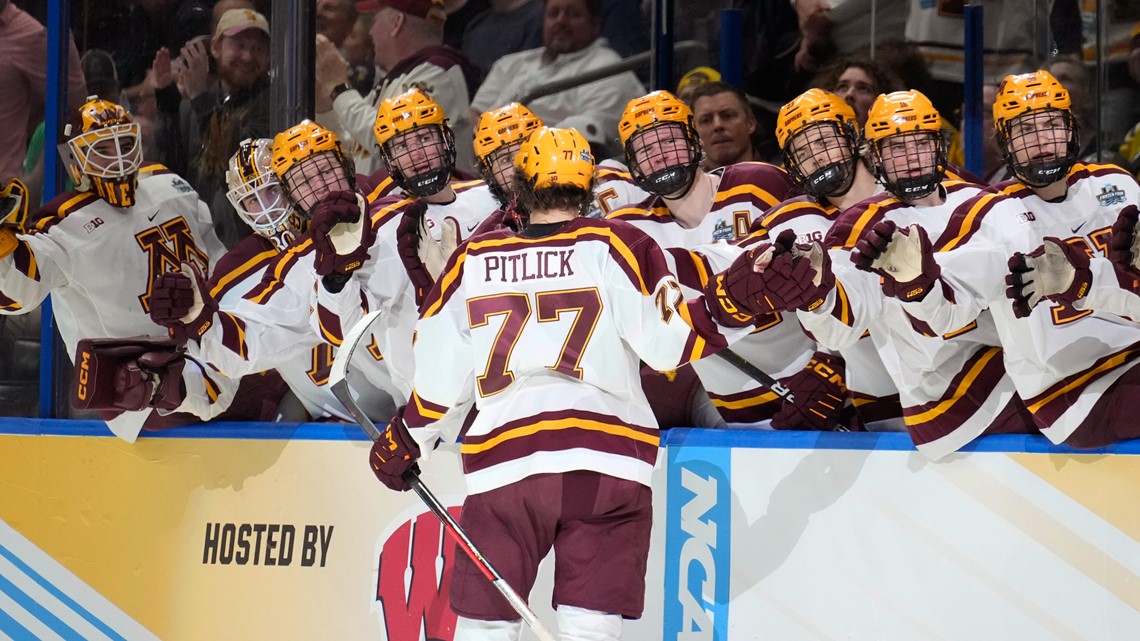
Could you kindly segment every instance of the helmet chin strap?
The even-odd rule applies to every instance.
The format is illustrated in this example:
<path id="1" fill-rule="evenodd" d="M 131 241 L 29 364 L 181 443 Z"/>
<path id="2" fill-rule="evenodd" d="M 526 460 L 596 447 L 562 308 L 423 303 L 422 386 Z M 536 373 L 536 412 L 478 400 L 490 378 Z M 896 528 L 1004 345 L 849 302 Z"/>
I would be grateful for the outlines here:
<path id="1" fill-rule="evenodd" d="M 816 170 L 806 177 L 802 186 L 803 190 L 818 198 L 841 196 L 849 191 L 854 181 L 855 173 L 855 164 L 858 160 L 854 157 L 848 160 L 833 162 Z"/>

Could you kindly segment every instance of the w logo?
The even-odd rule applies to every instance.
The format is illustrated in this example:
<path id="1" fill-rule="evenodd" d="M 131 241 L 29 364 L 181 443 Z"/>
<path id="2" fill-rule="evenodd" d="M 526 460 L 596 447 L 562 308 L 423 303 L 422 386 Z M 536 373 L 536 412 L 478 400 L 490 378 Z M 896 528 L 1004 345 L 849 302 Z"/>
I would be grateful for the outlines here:
<path id="1" fill-rule="evenodd" d="M 379 558 L 376 596 L 387 641 L 452 641 L 456 622 L 456 614 L 449 608 L 448 597 L 455 556 L 458 552 L 454 542 L 446 533 L 438 519 L 431 512 L 421 514 L 411 521 L 403 523 L 384 542 Z M 448 510 L 457 521 L 460 517 L 461 507 L 455 506 Z"/>

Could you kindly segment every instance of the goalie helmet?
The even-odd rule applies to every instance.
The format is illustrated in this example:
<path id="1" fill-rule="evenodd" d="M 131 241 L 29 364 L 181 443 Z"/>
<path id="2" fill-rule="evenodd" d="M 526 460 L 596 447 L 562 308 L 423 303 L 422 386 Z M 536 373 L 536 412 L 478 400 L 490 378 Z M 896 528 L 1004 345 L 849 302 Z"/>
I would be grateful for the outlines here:
<path id="1" fill-rule="evenodd" d="M 380 102 L 375 120 L 374 133 L 388 172 L 399 186 L 409 195 L 422 197 L 438 193 L 447 185 L 456 162 L 454 138 L 443 109 L 429 96 L 417 87 L 404 93 Z"/>
<path id="2" fill-rule="evenodd" d="M 838 96 L 830 92 L 813 88 L 798 96 L 782 107 L 777 117 L 776 134 L 789 176 L 800 189 L 817 198 L 841 196 L 850 189 L 854 181 L 858 156 L 857 150 L 858 138 L 855 114 L 851 106 Z"/>
<path id="3" fill-rule="evenodd" d="M 543 126 L 533 132 L 523 144 L 515 158 L 515 166 L 518 173 L 532 189 L 537 190 L 560 186 L 572 186 L 589 192 L 592 188 L 595 164 L 588 142 L 575 128 L 551 128 Z"/>
<path id="4" fill-rule="evenodd" d="M 474 150 L 479 166 L 480 172 L 492 193 L 503 206 L 508 205 L 510 198 L 509 192 L 514 170 L 514 158 L 525 139 L 534 131 L 543 125 L 542 121 L 527 107 L 518 103 L 511 103 L 503 107 L 482 113 L 474 130 Z"/>
<path id="5" fill-rule="evenodd" d="M 280 182 L 272 167 L 272 139 L 245 139 L 239 143 L 239 149 L 230 159 L 226 175 L 227 197 L 241 219 L 251 227 L 254 232 L 267 239 L 280 251 L 285 250 L 303 233 L 307 222 L 296 211 L 285 195 Z"/>
<path id="6" fill-rule="evenodd" d="M 901 200 L 913 201 L 935 192 L 943 180 L 947 164 L 947 152 L 943 140 L 940 115 L 926 96 L 920 92 L 911 90 L 879 95 L 869 110 L 865 130 L 865 137 L 870 146 L 872 167 L 878 179 L 888 191 Z"/>
<path id="7" fill-rule="evenodd" d="M 693 117 L 691 109 L 668 91 L 655 91 L 645 96 L 631 100 L 626 106 L 619 124 L 619 136 L 624 149 L 626 161 L 632 176 L 641 188 L 656 195 L 678 197 L 688 192 L 695 179 L 701 157 L 699 137 L 693 125 Z"/>
<path id="8" fill-rule="evenodd" d="M 142 161 L 142 149 L 138 125 L 127 111 L 117 104 L 91 96 L 79 110 L 77 123 L 67 125 L 65 133 L 69 138 L 67 143 L 74 169 L 73 178 L 78 178 L 77 184 L 85 179 L 101 198 L 113 206 L 123 208 L 134 206 L 139 172 Z"/>
<path id="9" fill-rule="evenodd" d="M 1005 76 L 998 89 L 993 107 L 993 114 L 997 140 L 1007 165 L 1019 180 L 1032 187 L 1043 187 L 1065 178 L 1079 156 L 1080 145 L 1078 127 L 1071 110 L 1071 101 L 1068 91 L 1047 71 L 1040 70 L 1026 74 Z"/>
<path id="10" fill-rule="evenodd" d="M 344 153 L 339 140 L 333 132 L 312 121 L 304 120 L 299 124 L 276 135 L 273 141 L 271 156 L 271 166 L 288 198 L 302 215 L 308 216 L 313 206 L 326 194 L 336 191 L 355 191 L 355 176 L 353 163 Z"/>

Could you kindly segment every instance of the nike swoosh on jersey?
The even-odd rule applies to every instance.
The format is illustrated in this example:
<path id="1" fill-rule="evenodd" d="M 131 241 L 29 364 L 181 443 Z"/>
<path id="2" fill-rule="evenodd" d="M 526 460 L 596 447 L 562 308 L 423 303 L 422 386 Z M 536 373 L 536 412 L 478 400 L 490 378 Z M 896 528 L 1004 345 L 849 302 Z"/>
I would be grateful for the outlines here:
<path id="1" fill-rule="evenodd" d="M 160 210 L 156 210 L 153 214 L 148 217 L 148 221 L 153 221 L 155 218 L 160 212 Z"/>

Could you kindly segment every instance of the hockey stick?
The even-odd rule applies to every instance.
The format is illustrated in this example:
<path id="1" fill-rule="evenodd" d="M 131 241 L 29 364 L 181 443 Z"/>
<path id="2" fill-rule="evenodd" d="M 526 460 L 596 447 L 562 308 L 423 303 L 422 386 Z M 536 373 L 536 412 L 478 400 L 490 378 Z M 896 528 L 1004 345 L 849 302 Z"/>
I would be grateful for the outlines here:
<path id="1" fill-rule="evenodd" d="M 436 496 L 431 492 L 419 477 L 417 468 L 414 466 L 402 475 L 404 479 L 435 516 L 440 519 L 446 530 L 465 553 L 508 602 L 541 641 L 556 641 L 554 636 L 547 630 L 527 604 L 509 585 L 478 549 Z M 379 315 L 379 310 L 367 314 L 350 329 L 338 350 L 332 366 L 329 382 L 332 391 L 373 441 L 381 437 L 381 433 L 369 417 L 365 414 L 352 396 L 347 377 L 347 369 L 354 353 L 371 325 Z"/>
<path id="2" fill-rule="evenodd" d="M 738 354 L 728 349 L 724 349 L 715 353 L 733 366 L 765 387 L 787 402 L 795 404 L 794 395 L 791 389 L 786 387 L 774 378 L 749 362 Z M 850 431 L 840 423 L 836 423 L 831 431 Z"/>

